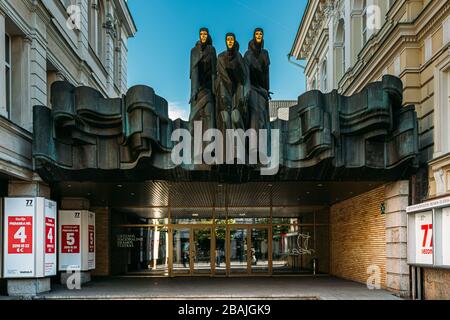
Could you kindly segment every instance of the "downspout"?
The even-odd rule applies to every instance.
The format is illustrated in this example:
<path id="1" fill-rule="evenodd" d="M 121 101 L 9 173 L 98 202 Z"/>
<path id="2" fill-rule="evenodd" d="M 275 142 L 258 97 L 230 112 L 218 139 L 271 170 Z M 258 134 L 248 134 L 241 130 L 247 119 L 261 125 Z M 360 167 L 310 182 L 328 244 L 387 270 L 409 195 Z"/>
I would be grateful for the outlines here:
<path id="1" fill-rule="evenodd" d="M 302 69 L 304 74 L 306 67 L 306 66 L 300 64 L 295 62 L 290 59 L 294 56 L 290 53 L 287 54 L 288 62 L 291 63 L 293 65 L 294 65 Z M 307 90 L 307 83 L 306 74 L 305 77 L 305 90 Z"/>

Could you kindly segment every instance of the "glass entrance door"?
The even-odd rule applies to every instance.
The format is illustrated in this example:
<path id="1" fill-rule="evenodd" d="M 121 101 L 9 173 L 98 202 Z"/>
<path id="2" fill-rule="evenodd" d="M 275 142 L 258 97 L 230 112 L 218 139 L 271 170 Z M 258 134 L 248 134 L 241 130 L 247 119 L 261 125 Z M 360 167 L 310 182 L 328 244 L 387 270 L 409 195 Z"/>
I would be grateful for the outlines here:
<path id="1" fill-rule="evenodd" d="M 269 273 L 269 229 L 266 227 L 252 227 L 251 230 L 251 247 L 250 251 L 251 273 L 258 274 Z"/>
<path id="2" fill-rule="evenodd" d="M 228 274 L 232 275 L 247 274 L 268 274 L 270 270 L 269 265 L 269 228 L 249 225 L 250 226 L 234 226 L 229 228 L 228 235 L 228 248 L 229 256 L 227 256 L 228 264 Z"/>
<path id="3" fill-rule="evenodd" d="M 193 262 L 193 270 L 192 270 L 194 274 L 211 274 L 211 270 L 212 248 L 211 244 L 212 236 L 211 227 L 204 228 L 198 227 L 192 227 L 192 243 L 191 243 Z"/>
<path id="4" fill-rule="evenodd" d="M 174 275 L 187 275 L 191 273 L 191 228 L 188 227 L 184 228 L 174 228 L 172 236 L 172 271 Z"/>
<path id="5" fill-rule="evenodd" d="M 249 270 L 248 248 L 249 238 L 249 232 L 248 227 L 230 227 L 228 234 L 228 244 L 229 248 L 228 253 L 228 266 L 229 274 L 248 274 Z"/>

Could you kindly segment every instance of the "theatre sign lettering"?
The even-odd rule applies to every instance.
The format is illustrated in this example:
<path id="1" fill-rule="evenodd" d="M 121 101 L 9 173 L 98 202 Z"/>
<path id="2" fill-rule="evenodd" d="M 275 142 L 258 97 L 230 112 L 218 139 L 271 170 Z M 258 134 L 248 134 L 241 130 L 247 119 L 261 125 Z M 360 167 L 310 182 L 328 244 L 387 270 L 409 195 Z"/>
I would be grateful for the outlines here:
<path id="1" fill-rule="evenodd" d="M 207 29 L 201 29 L 199 41 L 191 51 L 191 115 L 189 121 L 168 118 L 168 102 L 148 86 L 133 86 L 121 98 L 105 99 L 100 92 L 88 87 L 75 87 L 67 82 L 55 82 L 51 89 L 52 109 L 42 106 L 34 106 L 34 128 L 33 155 L 38 173 L 48 182 L 69 181 L 132 181 L 155 180 L 244 182 L 249 181 L 309 181 L 375 180 L 384 181 L 405 178 L 418 168 L 418 125 L 414 106 L 402 106 L 403 85 L 400 79 L 386 74 L 380 82 L 371 83 L 358 93 L 348 97 L 335 91 L 325 94 L 315 90 L 307 92 L 299 97 L 296 105 L 290 108 L 288 122 L 280 119 L 270 122 L 268 114 L 269 88 L 269 54 L 263 47 L 263 30 L 257 28 L 245 56 L 240 56 L 238 43 L 234 34 L 226 34 L 227 50 L 217 56 Z"/>

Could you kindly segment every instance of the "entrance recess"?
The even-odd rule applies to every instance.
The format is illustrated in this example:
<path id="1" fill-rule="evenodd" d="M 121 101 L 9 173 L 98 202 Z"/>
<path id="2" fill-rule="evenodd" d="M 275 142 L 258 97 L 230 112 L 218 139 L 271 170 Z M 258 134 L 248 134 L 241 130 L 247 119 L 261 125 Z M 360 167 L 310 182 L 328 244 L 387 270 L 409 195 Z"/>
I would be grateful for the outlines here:
<path id="1" fill-rule="evenodd" d="M 182 186 L 176 184 L 168 186 L 163 183 L 153 185 L 157 192 L 152 193 L 150 188 L 144 190 L 149 200 L 143 207 L 132 206 L 138 199 L 130 198 L 128 206 L 124 204 L 111 209 L 111 275 L 186 276 L 216 276 L 221 277 L 314 274 L 327 274 L 329 270 L 330 249 L 329 244 L 330 235 L 329 208 L 304 201 L 302 206 L 297 204 L 300 185 L 274 185 L 269 184 L 223 185 L 200 184 L 196 185 L 187 184 Z M 317 187 L 316 197 L 325 198 L 325 186 Z M 303 190 L 305 194 L 311 191 Z"/>

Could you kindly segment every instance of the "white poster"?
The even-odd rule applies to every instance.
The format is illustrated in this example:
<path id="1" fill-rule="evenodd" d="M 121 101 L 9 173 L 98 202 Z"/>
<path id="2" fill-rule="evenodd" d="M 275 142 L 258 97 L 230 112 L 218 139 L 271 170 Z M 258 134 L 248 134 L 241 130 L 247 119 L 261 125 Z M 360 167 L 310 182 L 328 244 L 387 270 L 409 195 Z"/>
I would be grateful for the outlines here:
<path id="1" fill-rule="evenodd" d="M 432 211 L 427 212 L 423 212 L 415 214 L 415 232 L 416 254 L 416 264 L 429 265 L 433 265 L 433 232 Z"/>
<path id="2" fill-rule="evenodd" d="M 95 232 L 95 213 L 91 212 L 88 212 L 88 269 L 90 270 L 94 270 L 96 261 L 95 258 L 96 235 Z"/>
<path id="3" fill-rule="evenodd" d="M 442 238 L 441 236 L 442 242 L 442 250 L 443 260 L 442 258 L 443 265 L 450 267 L 450 208 L 443 208 L 442 213 Z"/>
<path id="4" fill-rule="evenodd" d="M 91 212 L 83 210 L 61 210 L 59 213 L 59 268 L 60 271 L 73 270 L 86 271 L 95 269 L 95 214 Z"/>
<path id="5" fill-rule="evenodd" d="M 36 241 L 35 240 L 35 216 L 36 198 L 5 198 L 4 223 L 4 278 L 27 278 L 35 276 Z"/>
<path id="6" fill-rule="evenodd" d="M 3 269 L 5 278 L 35 278 L 56 275 L 56 236 L 55 232 L 56 220 L 56 202 L 39 197 L 35 198 L 29 198 L 21 197 L 19 198 L 5 198 L 4 202 L 4 224 L 3 228 L 4 232 L 3 241 L 4 256 Z"/>
<path id="7" fill-rule="evenodd" d="M 69 268 L 72 270 L 81 270 L 82 266 L 81 247 L 80 238 L 81 240 L 81 223 L 82 211 L 59 211 L 59 271 L 65 271 Z"/>
<path id="8" fill-rule="evenodd" d="M 57 226 L 57 209 L 56 202 L 48 200 L 45 200 L 45 204 L 44 229 L 45 240 L 44 255 L 44 276 L 52 276 L 57 274 L 57 254 L 56 250 L 57 244 L 57 234 L 56 230 Z"/>

